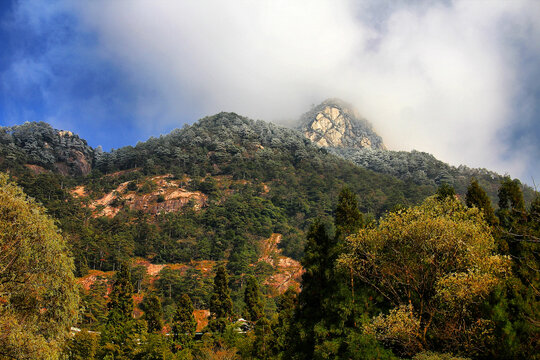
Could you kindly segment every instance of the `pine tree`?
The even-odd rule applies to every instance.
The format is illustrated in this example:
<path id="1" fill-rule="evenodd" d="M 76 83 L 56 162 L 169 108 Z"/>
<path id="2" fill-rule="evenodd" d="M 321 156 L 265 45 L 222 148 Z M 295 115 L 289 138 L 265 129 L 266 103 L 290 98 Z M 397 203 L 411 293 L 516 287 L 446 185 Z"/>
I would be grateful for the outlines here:
<path id="1" fill-rule="evenodd" d="M 439 187 L 437 191 L 437 198 L 440 202 L 448 197 L 452 197 L 452 199 L 455 195 L 455 191 L 453 187 L 447 183 L 442 183 Z"/>
<path id="2" fill-rule="evenodd" d="M 145 313 L 143 318 L 146 320 L 149 333 L 160 332 L 163 327 L 163 312 L 160 299 L 155 295 L 153 294 L 148 296 L 146 300 L 142 305 L 142 309 Z"/>
<path id="3" fill-rule="evenodd" d="M 321 358 L 340 358 L 346 346 L 344 342 L 348 335 L 355 327 L 355 291 L 353 274 L 336 270 L 336 260 L 343 251 L 343 245 L 346 237 L 358 231 L 363 225 L 362 215 L 358 208 L 357 196 L 348 188 L 343 188 L 340 193 L 335 213 L 335 223 L 336 233 L 334 237 L 329 236 L 325 226 L 319 221 L 315 222 L 308 233 L 304 259 L 301 260 L 305 270 L 302 280 L 302 290 L 298 297 L 298 305 L 295 315 L 295 327 L 294 331 L 298 334 L 291 337 L 293 344 L 289 347 L 297 353 L 295 357 L 302 359 Z M 364 290 L 360 295 L 366 295 Z"/>
<path id="4" fill-rule="evenodd" d="M 108 322 L 112 322 L 117 319 L 125 322 L 132 319 L 133 307 L 133 288 L 131 280 L 131 276 L 129 266 L 127 263 L 123 263 L 116 275 L 116 277 L 110 297 Z"/>
<path id="5" fill-rule="evenodd" d="M 173 335 L 173 351 L 175 352 L 190 347 L 195 334 L 197 324 L 193 312 L 194 311 L 192 302 L 190 298 L 187 294 L 183 294 L 177 304 L 177 309 L 174 316 L 172 329 Z"/>
<path id="6" fill-rule="evenodd" d="M 287 353 L 287 348 L 289 341 L 289 339 L 293 337 L 293 322 L 294 312 L 297 305 L 297 293 L 293 288 L 289 288 L 279 297 L 277 302 L 278 314 L 277 323 L 274 330 L 275 336 L 275 352 L 285 354 Z"/>
<path id="7" fill-rule="evenodd" d="M 254 333 L 255 331 L 255 340 L 253 346 L 253 354 L 255 359 L 268 359 L 271 357 L 272 347 L 271 341 L 272 339 L 272 331 L 270 321 L 265 317 L 261 317 L 258 321 L 255 326 Z"/>
<path id="8" fill-rule="evenodd" d="M 476 179 L 472 179 L 470 184 L 467 190 L 466 197 L 466 205 L 469 207 L 476 207 L 484 212 L 484 216 L 487 222 L 492 225 L 495 225 L 497 221 L 489 198 L 483 188 L 481 187 Z"/>
<path id="9" fill-rule="evenodd" d="M 91 333 L 86 330 L 82 330 L 74 335 L 69 343 L 68 350 L 68 360 L 94 360 L 95 358 L 97 346 L 97 336 L 95 333 Z"/>
<path id="10" fill-rule="evenodd" d="M 499 207 L 497 214 L 501 228 L 505 233 L 508 232 L 515 234 L 517 234 L 522 231 L 522 225 L 527 222 L 525 208 L 522 191 L 521 190 L 521 182 L 517 179 L 512 180 L 508 176 L 501 181 L 501 185 L 498 191 L 499 203 Z M 512 236 L 508 237 L 503 234 L 499 239 L 503 241 L 499 242 L 500 249 L 503 253 L 507 252 L 514 253 L 515 251 L 511 249 L 512 246 L 520 248 L 518 244 L 514 241 Z"/>
<path id="11" fill-rule="evenodd" d="M 97 330 L 98 325 L 105 323 L 107 318 L 107 301 L 106 297 L 107 291 L 107 284 L 103 281 L 95 281 L 90 287 L 89 291 L 84 291 L 81 300 L 81 307 L 84 309 L 81 318 L 82 324 L 92 330 Z"/>
<path id="12" fill-rule="evenodd" d="M 259 288 L 259 285 L 257 281 L 253 276 L 249 276 L 247 282 L 244 294 L 244 301 L 246 305 L 246 319 L 253 322 L 257 322 L 263 314 L 263 305 Z"/>
<path id="13" fill-rule="evenodd" d="M 335 295 L 335 305 L 336 309 L 350 309 L 350 315 L 347 319 L 345 325 L 345 332 L 356 331 L 352 329 L 358 327 L 358 321 L 357 317 L 362 314 L 366 314 L 375 311 L 371 300 L 377 295 L 368 287 L 364 286 L 360 283 L 355 285 L 355 279 L 353 269 L 344 269 L 341 271 L 335 271 L 334 276 L 337 281 L 348 285 L 348 292 L 344 286 L 340 287 L 340 291 Z M 362 213 L 359 210 L 358 201 L 356 196 L 348 187 L 344 187 L 339 194 L 338 202 L 335 213 L 336 242 L 339 249 L 339 255 L 345 251 L 345 238 L 356 233 L 364 226 Z"/>
<path id="14" fill-rule="evenodd" d="M 161 334 L 153 333 L 148 335 L 147 339 L 144 344 L 141 344 L 140 348 L 141 348 L 137 355 L 136 360 L 155 360 L 176 359 L 172 353 L 166 338 Z"/>
<path id="15" fill-rule="evenodd" d="M 83 277 L 87 275 L 89 271 L 89 269 L 86 256 L 85 255 L 81 255 L 79 262 L 78 273 L 79 277 Z"/>
<path id="16" fill-rule="evenodd" d="M 101 338 L 101 353 L 102 357 L 108 356 L 118 360 L 131 359 L 136 350 L 137 346 L 136 340 L 137 334 L 136 324 L 132 316 L 133 310 L 133 288 L 128 264 L 124 262 L 118 272 L 110 295 L 109 310 L 106 323 Z"/>
<path id="17" fill-rule="evenodd" d="M 538 196 L 534 199 L 528 211 L 524 207 L 523 197 L 519 181 L 507 178 L 502 181 L 499 191 L 499 208 L 497 214 L 501 223 L 496 232 L 500 252 L 512 258 L 512 274 L 500 290 L 497 297 L 491 300 L 491 315 L 496 324 L 495 335 L 498 340 L 493 349 L 492 358 L 518 358 L 537 359 L 540 347 L 540 328 L 535 319 L 540 318 L 540 305 L 538 291 L 540 287 L 540 200 Z"/>
<path id="18" fill-rule="evenodd" d="M 211 320 L 208 327 L 215 331 L 223 332 L 226 326 L 231 320 L 233 304 L 230 295 L 230 290 L 228 284 L 228 276 L 224 266 L 219 266 L 214 279 L 214 287 L 213 294 L 210 301 L 210 314 Z"/>
<path id="19" fill-rule="evenodd" d="M 305 270 L 302 279 L 302 290 L 298 298 L 298 305 L 295 315 L 295 335 L 291 340 L 290 346 L 294 351 L 298 359 L 312 359 L 320 355 L 315 353 L 323 352 L 320 357 L 335 358 L 338 346 L 334 341 L 340 337 L 344 324 L 344 320 L 351 312 L 347 309 L 337 309 L 336 305 L 341 303 L 342 288 L 345 283 L 337 280 L 335 274 L 335 262 L 339 253 L 336 239 L 329 236 L 325 226 L 317 219 L 308 232 L 304 258 L 301 262 Z"/>
<path id="20" fill-rule="evenodd" d="M 524 204 L 523 195 L 521 189 L 521 182 L 517 179 L 512 180 L 508 176 L 501 181 L 501 185 L 498 192 L 499 200 L 499 209 L 513 209 L 519 211 L 524 210 Z"/>
<path id="21" fill-rule="evenodd" d="M 363 226 L 363 218 L 362 214 L 358 208 L 358 202 L 355 194 L 348 187 L 344 187 L 341 191 L 338 198 L 338 204 L 336 208 L 335 215 L 336 236 L 340 242 L 347 236 L 356 232 Z"/>

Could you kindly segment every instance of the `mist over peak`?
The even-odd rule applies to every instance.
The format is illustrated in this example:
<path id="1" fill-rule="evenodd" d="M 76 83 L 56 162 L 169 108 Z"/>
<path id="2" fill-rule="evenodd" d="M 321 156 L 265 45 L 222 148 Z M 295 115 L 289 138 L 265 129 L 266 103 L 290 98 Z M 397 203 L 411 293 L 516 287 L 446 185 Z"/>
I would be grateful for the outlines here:
<path id="1" fill-rule="evenodd" d="M 302 115 L 298 128 L 309 139 L 320 146 L 327 147 L 361 148 L 378 149 L 385 149 L 382 139 L 373 129 L 372 125 L 366 119 L 362 118 L 358 111 L 349 104 L 342 100 L 335 98 L 324 100 L 321 104 L 314 107 L 309 111 Z"/>
<path id="2" fill-rule="evenodd" d="M 427 151 L 450 163 L 489 168 L 528 180 L 532 176 L 539 177 L 537 161 L 540 146 L 536 140 L 540 134 L 540 91 L 535 81 L 540 73 L 540 25 L 537 21 L 540 5 L 535 1 L 489 2 L 472 1 L 395 3 L 376 1 L 251 2 L 202 0 L 194 3 L 158 1 L 150 5 L 144 0 L 75 2 L 58 0 L 50 7 L 36 0 L 16 1 L 3 26 L 8 36 L 2 70 L 2 120 L 5 126 L 44 119 L 58 128 L 70 128 L 81 134 L 90 134 L 89 143 L 110 149 L 155 136 L 210 114 L 227 111 L 290 125 L 311 106 L 330 96 L 346 99 L 368 119 L 390 149 Z"/>

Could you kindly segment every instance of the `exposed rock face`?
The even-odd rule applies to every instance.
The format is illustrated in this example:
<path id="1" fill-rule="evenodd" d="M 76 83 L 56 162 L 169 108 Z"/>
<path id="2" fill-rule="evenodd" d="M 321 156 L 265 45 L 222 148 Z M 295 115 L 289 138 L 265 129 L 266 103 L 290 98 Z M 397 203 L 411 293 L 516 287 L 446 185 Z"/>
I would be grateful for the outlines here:
<path id="1" fill-rule="evenodd" d="M 141 194 L 136 191 L 127 191 L 126 189 L 129 182 L 122 183 L 114 190 L 106 194 L 101 198 L 90 203 L 89 207 L 96 210 L 94 216 L 102 216 L 113 217 L 117 215 L 123 206 L 128 206 L 130 210 L 138 210 L 155 215 L 161 213 L 174 212 L 181 211 L 183 207 L 190 205 L 193 209 L 198 210 L 206 206 L 208 200 L 206 195 L 198 191 L 193 192 L 179 187 L 179 181 L 168 181 L 170 174 L 158 176 L 149 179 L 157 185 L 157 189 L 149 193 Z M 87 196 L 85 186 L 79 186 L 71 191 L 71 194 L 80 198 Z"/>
<path id="2" fill-rule="evenodd" d="M 372 128 L 371 124 L 360 116 L 351 106 L 340 100 L 336 99 L 328 99 L 302 116 L 300 123 L 299 130 L 308 138 L 320 146 L 327 147 L 360 148 L 367 148 L 384 150 L 385 148 L 381 138 Z"/>
<path id="3" fill-rule="evenodd" d="M 264 240 L 261 245 L 261 255 L 258 261 L 267 263 L 270 265 L 276 270 L 274 274 L 267 278 L 264 282 L 264 284 L 269 285 L 272 295 L 276 296 L 284 293 L 287 289 L 291 287 L 300 292 L 301 277 L 304 271 L 300 263 L 294 259 L 284 256 L 278 246 L 282 238 L 281 234 L 274 233 L 269 238 Z"/>

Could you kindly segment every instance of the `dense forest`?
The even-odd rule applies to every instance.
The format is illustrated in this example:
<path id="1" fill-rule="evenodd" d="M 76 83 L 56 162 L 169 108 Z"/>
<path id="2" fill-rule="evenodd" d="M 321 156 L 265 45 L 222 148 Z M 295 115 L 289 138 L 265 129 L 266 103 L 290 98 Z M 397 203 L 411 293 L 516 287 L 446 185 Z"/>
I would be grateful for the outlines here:
<path id="1" fill-rule="evenodd" d="M 431 154 L 414 150 L 410 152 L 369 149 L 339 148 L 330 148 L 329 151 L 349 160 L 358 165 L 376 172 L 391 175 L 405 181 L 411 181 L 417 184 L 436 186 L 447 184 L 453 186 L 458 194 L 465 194 L 471 179 L 476 179 L 483 187 L 493 202 L 497 202 L 497 194 L 498 188 L 504 176 L 485 169 L 472 168 L 462 165 L 457 167 L 451 166 L 437 159 Z M 534 198 L 535 192 L 530 187 L 523 187 L 524 198 L 529 202 Z"/>
<path id="2" fill-rule="evenodd" d="M 85 233 L 115 234 L 114 245 L 132 249 L 120 251 L 123 256 L 151 256 L 156 262 L 174 262 L 192 258 L 221 260 L 237 238 L 242 242 L 269 236 L 274 232 L 283 234 L 282 246 L 286 255 L 299 260 L 302 253 L 303 235 L 312 220 L 318 217 L 329 218 L 339 190 L 346 183 L 360 196 L 360 209 L 374 218 L 397 206 L 416 204 L 434 191 L 433 187 L 400 180 L 355 166 L 313 145 L 298 132 L 260 121 L 256 122 L 231 113 L 223 113 L 199 121 L 194 125 L 148 141 L 106 153 L 95 151 L 92 170 L 86 177 L 67 177 L 58 172 L 45 172 L 35 175 L 27 162 L 48 169 L 54 169 L 55 163 L 48 160 L 50 154 L 78 153 L 77 141 L 71 141 L 63 147 L 62 138 L 49 135 L 50 126 L 43 124 L 27 124 L 14 129 L 6 128 L 1 150 L 4 155 L 0 166 L 14 174 L 28 194 L 44 202 L 50 211 L 57 211 L 56 218 L 65 223 L 82 243 L 78 246 L 92 266 L 107 253 L 106 261 L 99 264 L 99 270 L 108 270 L 119 263 L 107 237 L 98 241 L 93 237 L 85 237 Z M 150 224 L 145 213 L 138 213 L 124 206 L 128 193 L 151 194 L 150 202 L 164 201 L 155 193 L 157 185 L 153 178 L 164 174 L 179 188 L 201 192 L 207 200 L 202 211 L 159 214 Z M 82 206 L 77 207 L 79 214 L 73 211 L 74 203 L 85 199 L 75 199 L 68 189 L 83 185 L 87 194 L 86 201 L 96 200 L 128 183 L 121 193 L 116 192 L 113 206 L 121 211 L 113 218 L 95 218 Z M 26 148 L 40 148 L 48 149 L 43 158 L 35 150 L 26 155 Z M 71 158 L 58 155 L 57 163 L 69 162 Z M 192 239 L 179 247 L 176 242 L 180 239 Z M 25 152 L 25 157 L 17 157 L 17 151 Z M 152 232 L 152 237 L 147 237 L 145 232 Z M 144 241 L 143 246 L 137 245 L 137 241 Z M 40 135 L 28 136 L 35 131 Z"/>
<path id="3" fill-rule="evenodd" d="M 0 130 L 0 170 L 10 174 L 0 176 L 0 269 L 0 359 L 449 359 L 492 359 L 537 358 L 540 351 L 539 282 L 540 200 L 532 190 L 518 181 L 483 170 L 451 167 L 424 153 L 320 148 L 304 138 L 300 132 L 222 112 L 161 137 L 109 152 L 93 149 L 75 134 L 52 129 L 47 123 L 32 123 Z"/>

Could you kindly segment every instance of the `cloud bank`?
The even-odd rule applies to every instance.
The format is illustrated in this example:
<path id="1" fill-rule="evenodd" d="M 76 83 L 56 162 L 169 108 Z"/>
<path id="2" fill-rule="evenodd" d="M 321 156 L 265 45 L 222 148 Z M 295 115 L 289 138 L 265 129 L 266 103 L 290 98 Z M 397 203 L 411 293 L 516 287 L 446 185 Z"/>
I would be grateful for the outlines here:
<path id="1" fill-rule="evenodd" d="M 71 1 L 55 1 L 55 10 L 74 17 L 78 33 L 91 34 L 92 41 L 83 43 L 91 58 L 109 64 L 117 72 L 115 89 L 129 92 L 129 96 L 118 94 L 123 111 L 136 128 L 149 133 L 178 126 L 183 122 L 221 111 L 233 111 L 246 116 L 290 124 L 312 105 L 330 97 L 339 97 L 355 105 L 362 114 L 371 121 L 390 149 L 427 151 L 449 163 L 488 168 L 520 177 L 528 183 L 530 175 L 540 179 L 538 159 L 540 147 L 536 140 L 540 132 L 540 90 L 536 76 L 540 76 L 540 3 L 520 1 L 415 1 L 405 5 L 387 1 L 333 1 L 329 0 L 293 1 L 222 1 L 218 0 L 178 1 L 115 0 Z M 37 2 L 27 1 L 25 8 L 30 19 L 40 19 Z M 102 98 L 96 90 L 92 109 L 116 96 L 115 91 Z M 38 66 L 36 77 L 48 72 Z"/>

